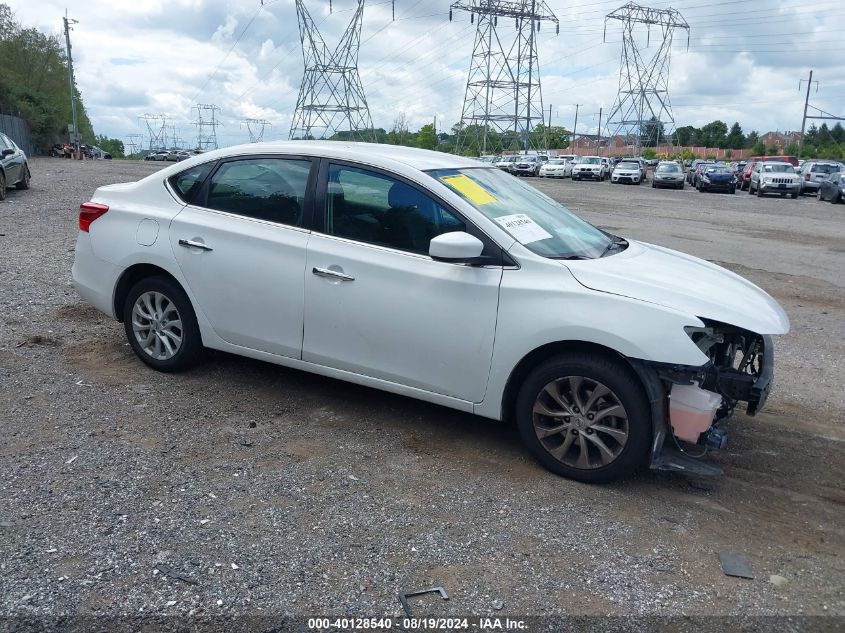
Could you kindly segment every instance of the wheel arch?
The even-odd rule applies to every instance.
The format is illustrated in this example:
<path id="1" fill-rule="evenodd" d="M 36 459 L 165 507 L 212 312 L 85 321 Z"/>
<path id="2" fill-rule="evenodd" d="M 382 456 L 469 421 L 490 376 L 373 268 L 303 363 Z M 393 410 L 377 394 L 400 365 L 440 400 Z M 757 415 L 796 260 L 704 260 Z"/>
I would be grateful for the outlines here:
<path id="1" fill-rule="evenodd" d="M 176 284 L 185 292 L 185 288 L 176 277 L 166 270 L 154 264 L 144 263 L 139 263 L 128 267 L 120 276 L 115 287 L 113 299 L 113 306 L 115 317 L 119 322 L 123 322 L 123 306 L 130 289 L 136 283 L 142 279 L 150 277 L 159 276 L 165 277 L 171 280 Z"/>
<path id="2" fill-rule="evenodd" d="M 525 379 L 535 367 L 552 357 L 565 353 L 574 352 L 587 353 L 604 357 L 617 362 L 624 367 L 634 376 L 646 395 L 646 389 L 641 377 L 628 358 L 612 348 L 597 343 L 578 340 L 567 340 L 547 343 L 536 348 L 522 357 L 511 372 L 506 383 L 502 398 L 501 411 L 501 419 L 509 422 L 514 420 L 516 400 L 520 389 Z"/>

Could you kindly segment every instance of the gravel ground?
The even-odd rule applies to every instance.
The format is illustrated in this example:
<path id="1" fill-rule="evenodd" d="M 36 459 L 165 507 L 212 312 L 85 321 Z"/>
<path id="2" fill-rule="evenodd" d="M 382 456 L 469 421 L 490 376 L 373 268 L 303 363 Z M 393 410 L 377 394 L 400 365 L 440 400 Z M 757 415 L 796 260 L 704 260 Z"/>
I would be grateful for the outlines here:
<path id="1" fill-rule="evenodd" d="M 844 205 L 754 197 L 562 181 L 534 181 L 537 186 L 601 227 L 717 261 L 764 287 L 782 303 L 792 318 L 793 331 L 778 341 L 776 386 L 765 411 L 755 418 L 737 415 L 727 450 L 710 458 L 727 472 L 717 481 L 644 473 L 624 483 L 599 487 L 562 480 L 537 466 L 523 450 L 514 429 L 452 410 L 226 354 L 216 354 L 193 372 L 168 376 L 150 371 L 131 354 L 121 327 L 78 300 L 70 281 L 78 206 L 101 184 L 138 179 L 159 167 L 146 163 L 33 159 L 31 191 L 12 192 L 0 208 L 0 535 L 0 617 L 157 615 L 401 615 L 397 592 L 443 585 L 451 599 L 414 598 L 416 612 L 437 615 L 729 615 L 828 616 L 812 622 L 836 627 L 845 624 L 845 427 L 845 354 Z M 746 554 L 755 579 L 723 576 L 717 554 L 725 549 Z"/>

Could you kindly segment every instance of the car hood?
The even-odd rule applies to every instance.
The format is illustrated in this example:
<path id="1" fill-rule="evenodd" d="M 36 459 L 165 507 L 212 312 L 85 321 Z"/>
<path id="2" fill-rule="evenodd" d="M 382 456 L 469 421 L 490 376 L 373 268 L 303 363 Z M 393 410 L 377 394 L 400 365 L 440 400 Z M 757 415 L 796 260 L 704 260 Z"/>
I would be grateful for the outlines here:
<path id="1" fill-rule="evenodd" d="M 730 180 L 734 178 L 734 175 L 731 173 L 707 173 L 702 176 L 706 176 L 709 180 Z"/>
<path id="2" fill-rule="evenodd" d="M 703 318 L 721 322 L 743 328 L 759 334 L 783 334 L 789 331 L 789 320 L 781 306 L 763 290 L 745 279 L 721 267 L 692 256 L 654 245 L 630 240 L 627 250 L 614 255 L 592 260 L 564 262 L 579 283 L 590 289 L 624 296 L 660 305 Z"/>

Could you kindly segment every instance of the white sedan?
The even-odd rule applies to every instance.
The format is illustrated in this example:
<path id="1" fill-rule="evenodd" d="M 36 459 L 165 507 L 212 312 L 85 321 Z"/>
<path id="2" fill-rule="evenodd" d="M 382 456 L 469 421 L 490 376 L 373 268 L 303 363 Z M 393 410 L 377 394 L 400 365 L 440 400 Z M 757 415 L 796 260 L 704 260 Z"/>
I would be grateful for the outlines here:
<path id="1" fill-rule="evenodd" d="M 628 475 L 639 466 L 699 473 L 719 470 L 676 449 L 679 441 L 715 448 L 724 444 L 724 423 L 741 400 L 752 415 L 764 404 L 772 379 L 772 337 L 789 331 L 788 318 L 767 293 L 726 269 L 678 252 L 609 234 L 589 224 L 527 183 L 473 159 L 398 146 L 310 141 L 245 145 L 209 152 L 168 167 L 137 182 L 100 187 L 81 207 L 73 279 L 80 296 L 123 324 L 130 345 L 142 362 L 159 371 L 183 370 L 200 360 L 208 347 L 386 390 L 494 419 L 514 420 L 528 448 L 542 464 L 560 475 L 597 483 Z"/>
<path id="2" fill-rule="evenodd" d="M 543 164 L 540 168 L 539 173 L 539 177 L 558 178 L 571 177 L 573 163 L 564 159 L 552 159 Z"/>

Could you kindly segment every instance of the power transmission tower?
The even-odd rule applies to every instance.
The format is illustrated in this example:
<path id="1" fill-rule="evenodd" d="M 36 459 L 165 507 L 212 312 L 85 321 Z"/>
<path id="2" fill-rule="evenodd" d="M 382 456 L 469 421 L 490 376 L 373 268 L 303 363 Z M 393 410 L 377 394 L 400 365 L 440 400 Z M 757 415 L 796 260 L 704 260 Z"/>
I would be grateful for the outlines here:
<path id="1" fill-rule="evenodd" d="M 450 21 L 454 10 L 469 11 L 472 23 L 477 17 L 477 27 L 459 130 L 456 142 L 456 151 L 474 151 L 482 153 L 497 149 L 521 149 L 526 151 L 543 143 L 542 139 L 532 140 L 531 132 L 535 124 L 544 122 L 536 35 L 542 21 L 554 22 L 559 33 L 558 19 L 543 0 L 459 0 L 450 6 Z M 499 17 L 515 21 L 516 31 L 513 36 L 506 36 L 497 29 Z"/>
<path id="2" fill-rule="evenodd" d="M 142 143 L 143 135 L 135 133 L 136 134 L 130 134 L 126 137 L 128 139 L 126 144 L 130 151 L 129 154 L 131 156 L 136 154 L 140 150 Z"/>
<path id="3" fill-rule="evenodd" d="M 653 9 L 630 2 L 606 15 L 605 26 L 605 42 L 608 20 L 615 20 L 622 23 L 623 31 L 619 91 L 607 121 L 608 128 L 614 128 L 614 136 L 623 135 L 629 138 L 637 151 L 644 145 L 657 146 L 663 138 L 673 139 L 675 123 L 668 92 L 669 73 L 672 42 L 675 28 L 687 30 L 687 49 L 689 45 L 689 25 L 676 9 Z M 652 27 L 661 38 L 658 48 L 651 55 L 645 51 L 650 45 Z M 646 32 L 645 46 L 642 46 L 641 28 L 644 24 Z"/>
<path id="4" fill-rule="evenodd" d="M 241 127 L 246 126 L 250 139 L 250 143 L 262 142 L 265 128 L 272 125 L 269 121 L 262 119 L 244 119 L 240 121 Z"/>
<path id="5" fill-rule="evenodd" d="M 72 119 L 72 130 L 70 134 L 70 141 L 74 145 L 77 155 L 79 151 L 80 135 L 78 127 L 76 100 L 76 93 L 73 69 L 70 35 L 71 25 L 79 22 L 68 17 L 66 12 L 66 16 L 63 17 L 64 29 L 68 62 L 68 74 L 70 90 Z"/>
<path id="6" fill-rule="evenodd" d="M 296 0 L 297 11 L 304 64 L 304 74 L 288 138 L 323 138 L 339 132 L 348 134 L 349 139 L 375 141 L 373 125 L 358 70 L 358 56 L 364 4 L 364 0 L 356 0 L 357 7 L 344 33 L 333 52 L 328 48 L 302 0 Z"/>
<path id="7" fill-rule="evenodd" d="M 167 131 L 167 123 L 168 119 L 167 115 L 161 114 L 153 115 L 149 114 L 145 114 L 139 117 L 146 125 L 148 130 L 149 146 L 150 151 L 167 149 L 168 140 Z"/>
<path id="8" fill-rule="evenodd" d="M 220 108 L 213 104 L 198 104 L 193 108 L 197 110 L 197 119 L 194 123 L 197 127 L 197 149 L 205 150 L 218 149 L 216 130 L 219 124 L 216 115 Z"/>

